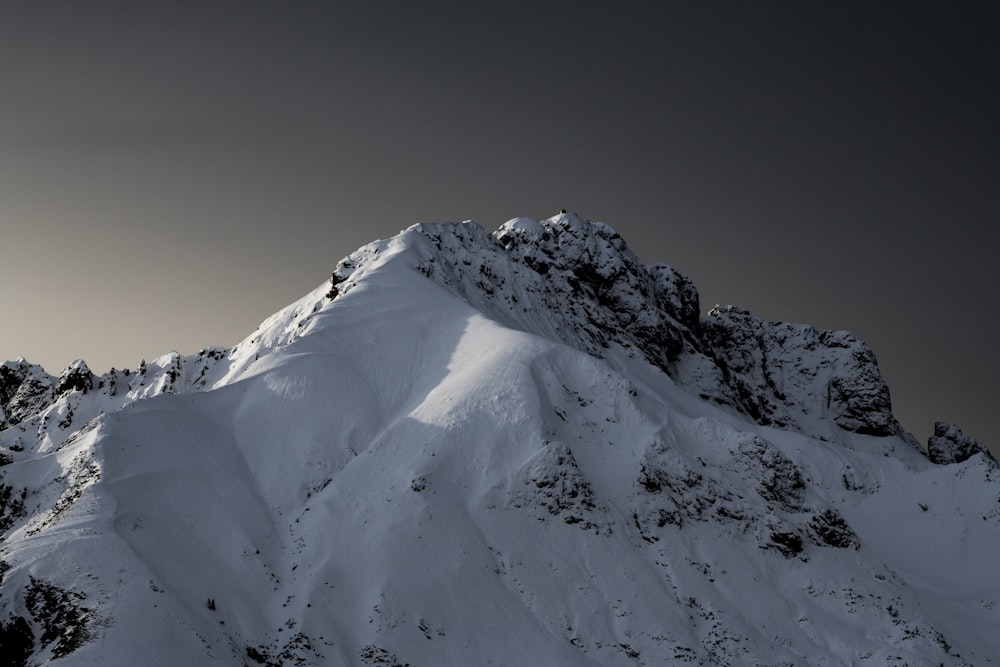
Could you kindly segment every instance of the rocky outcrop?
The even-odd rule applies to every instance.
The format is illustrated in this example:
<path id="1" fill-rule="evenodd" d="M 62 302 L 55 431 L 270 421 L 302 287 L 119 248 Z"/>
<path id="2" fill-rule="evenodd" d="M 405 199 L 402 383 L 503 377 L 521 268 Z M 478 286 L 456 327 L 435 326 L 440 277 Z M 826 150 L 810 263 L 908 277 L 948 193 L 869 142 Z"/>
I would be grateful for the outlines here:
<path id="1" fill-rule="evenodd" d="M 72 391 L 80 391 L 85 393 L 93 389 L 94 385 L 94 376 L 85 362 L 81 358 L 71 363 L 60 375 L 56 389 L 56 394 L 60 395 Z"/>
<path id="2" fill-rule="evenodd" d="M 936 421 L 934 427 L 934 434 L 928 439 L 927 451 L 928 457 L 933 463 L 942 464 L 960 463 L 978 454 L 982 454 L 990 460 L 995 462 L 994 457 L 984 445 L 975 439 L 963 433 L 959 427 L 952 423 L 944 421 Z"/>
<path id="3" fill-rule="evenodd" d="M 859 538 L 838 511 L 812 492 L 800 467 L 769 442 L 757 436 L 745 435 L 738 438 L 726 455 L 716 462 L 699 457 L 692 462 L 677 448 L 669 448 L 657 443 L 647 448 L 634 488 L 635 500 L 632 517 L 634 527 L 642 541 L 655 543 L 693 525 L 709 524 L 739 540 L 749 540 L 762 550 L 776 550 L 788 559 L 814 548 L 860 549 Z"/>
<path id="4" fill-rule="evenodd" d="M 565 342 L 575 348 L 602 357 L 609 346 L 617 345 L 669 372 L 672 362 L 695 345 L 699 310 L 698 293 L 691 281 L 663 263 L 646 267 L 610 226 L 585 220 L 573 214 L 564 214 L 539 222 L 523 218 L 510 220 L 491 235 L 476 223 L 421 225 L 414 228 L 432 244 L 419 270 L 506 325 Z"/>
<path id="5" fill-rule="evenodd" d="M 3 427 L 14 425 L 39 412 L 52 403 L 55 397 L 56 379 L 44 371 L 40 366 L 30 363 L 23 359 L 11 362 L 6 362 L 0 365 L 0 406 L 3 412 Z"/>
<path id="6" fill-rule="evenodd" d="M 516 487 L 512 491 L 509 502 L 513 507 L 531 509 L 541 521 L 550 515 L 567 524 L 577 525 L 584 529 L 597 531 L 610 530 L 603 523 L 601 516 L 602 509 L 596 505 L 592 488 L 579 468 L 572 452 L 563 442 L 545 442 L 537 453 L 519 473 Z"/>
<path id="7" fill-rule="evenodd" d="M 862 341 L 850 333 L 841 331 L 820 331 L 808 325 L 762 321 L 739 307 L 715 307 L 702 319 L 700 332 L 706 353 L 714 360 L 739 407 L 761 424 L 809 431 L 809 421 L 819 418 L 831 420 L 843 430 L 877 436 L 889 436 L 899 432 L 899 426 L 892 414 L 889 390 L 879 371 L 874 354 Z"/>

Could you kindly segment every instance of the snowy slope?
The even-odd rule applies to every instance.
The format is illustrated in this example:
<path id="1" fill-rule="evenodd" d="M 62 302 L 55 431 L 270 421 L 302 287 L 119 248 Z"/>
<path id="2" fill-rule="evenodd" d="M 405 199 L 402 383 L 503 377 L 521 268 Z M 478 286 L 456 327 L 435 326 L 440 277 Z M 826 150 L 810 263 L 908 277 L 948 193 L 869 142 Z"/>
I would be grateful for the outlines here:
<path id="1" fill-rule="evenodd" d="M 4 411 L 0 475 L 0 652 L 10 664 L 161 665 L 989 665 L 998 661 L 1000 477 L 994 461 L 942 426 L 940 451 L 957 442 L 946 466 L 932 463 L 893 419 L 873 354 L 850 334 L 761 321 L 738 309 L 718 309 L 701 319 L 695 287 L 667 265 L 643 266 L 610 227 L 566 214 L 545 221 L 513 220 L 491 235 L 474 223 L 417 226 L 361 249 L 336 266 L 333 279 L 267 320 L 235 349 L 165 356 L 136 371 L 94 376 L 79 362 L 56 378 L 20 359 L 0 367 L 0 406 Z"/>

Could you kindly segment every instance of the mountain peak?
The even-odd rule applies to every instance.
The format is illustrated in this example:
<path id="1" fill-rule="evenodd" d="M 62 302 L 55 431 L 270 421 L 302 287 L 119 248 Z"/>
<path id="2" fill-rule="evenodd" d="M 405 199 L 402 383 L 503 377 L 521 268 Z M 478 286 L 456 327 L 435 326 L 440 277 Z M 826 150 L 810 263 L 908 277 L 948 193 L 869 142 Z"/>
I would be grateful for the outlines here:
<path id="1" fill-rule="evenodd" d="M 421 224 L 361 248 L 336 264 L 330 280 L 273 315 L 235 347 L 164 355 L 137 368 L 96 375 L 78 361 L 55 377 L 21 359 L 0 367 L 0 652 L 11 665 L 137 663 L 152 653 L 173 664 L 340 664 L 377 665 L 502 664 L 589 665 L 989 664 L 999 654 L 995 528 L 1000 527 L 1000 468 L 980 455 L 965 456 L 970 440 L 949 424 L 936 429 L 934 465 L 897 424 L 873 353 L 848 332 L 762 320 L 737 307 L 715 307 L 702 317 L 695 285 L 667 264 L 644 265 L 609 225 L 564 212 L 544 221 L 516 217 L 491 234 L 475 222 Z"/>
<path id="2" fill-rule="evenodd" d="M 820 331 L 806 325 L 766 322 L 735 306 L 717 307 L 701 318 L 698 292 L 691 280 L 666 264 L 644 265 L 611 226 L 566 212 L 545 220 L 513 218 L 491 235 L 475 222 L 416 226 L 410 229 L 431 243 L 421 255 L 417 270 L 506 326 L 549 338 L 596 356 L 612 359 L 615 350 L 650 361 L 690 392 L 748 415 L 762 424 L 796 429 L 820 437 L 837 439 L 836 428 L 885 437 L 903 432 L 892 414 L 889 392 L 871 349 L 848 332 Z"/>

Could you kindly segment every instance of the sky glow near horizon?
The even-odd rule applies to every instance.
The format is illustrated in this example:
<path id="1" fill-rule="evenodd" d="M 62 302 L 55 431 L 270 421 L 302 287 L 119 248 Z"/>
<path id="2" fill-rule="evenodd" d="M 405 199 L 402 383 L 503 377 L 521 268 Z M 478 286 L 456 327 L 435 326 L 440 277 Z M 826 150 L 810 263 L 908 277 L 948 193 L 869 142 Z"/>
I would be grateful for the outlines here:
<path id="1" fill-rule="evenodd" d="M 1000 218 L 1000 54 L 984 9 L 930 5 L 804 7 L 794 3 L 729 3 L 633 9 L 611 13 L 586 3 L 546 10 L 529 4 L 367 3 L 172 3 L 168 6 L 57 2 L 7 4 L 0 12 L 0 230 L 2 234 L 0 358 L 25 357 L 56 372 L 77 357 L 99 372 L 162 355 L 239 342 L 265 318 L 325 280 L 338 260 L 358 247 L 418 222 L 474 219 L 490 230 L 518 215 L 544 219 L 564 208 L 613 225 L 645 262 L 667 262 L 696 282 L 704 309 L 730 302 L 763 317 L 855 332 L 875 350 L 903 425 L 925 441 L 934 419 L 949 419 L 996 448 L 1000 442 L 995 416 L 1000 357 L 991 351 L 996 327 L 993 229 Z"/>

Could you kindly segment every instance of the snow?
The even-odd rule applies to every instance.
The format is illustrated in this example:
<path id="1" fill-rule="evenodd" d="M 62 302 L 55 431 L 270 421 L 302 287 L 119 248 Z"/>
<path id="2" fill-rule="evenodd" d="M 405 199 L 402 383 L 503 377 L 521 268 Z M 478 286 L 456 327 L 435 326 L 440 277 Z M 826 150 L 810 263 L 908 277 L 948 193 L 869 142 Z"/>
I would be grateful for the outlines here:
<path id="1" fill-rule="evenodd" d="M 725 359 L 747 353 L 746 383 L 777 368 L 783 400 L 764 424 L 733 402 L 713 356 L 697 337 L 696 291 L 668 266 L 643 267 L 609 226 L 564 213 L 544 222 L 515 218 L 492 235 L 473 223 L 416 226 L 365 247 L 338 263 L 333 278 L 276 314 L 233 349 L 164 355 L 135 372 L 115 371 L 55 395 L 56 379 L 23 360 L 6 364 L 10 376 L 42 388 L 0 432 L 0 489 L 10 489 L 2 510 L 0 643 L 18 616 L 27 620 L 35 638 L 23 665 L 63 655 L 60 664 L 513 665 L 780 665 L 993 664 L 1000 652 L 998 624 L 1000 489 L 996 464 L 981 454 L 951 465 L 933 465 L 899 428 L 878 436 L 850 430 L 816 398 L 832 377 L 865 378 L 872 366 L 853 367 L 862 344 L 846 334 L 828 335 L 829 355 L 809 327 L 750 321 L 757 342 L 725 349 Z M 66 592 L 58 614 L 27 604 L 39 581 Z M 87 640 L 71 647 L 45 633 L 83 627 Z M 649 353 L 649 330 L 673 339 Z M 761 362 L 780 350 L 788 367 Z"/>

